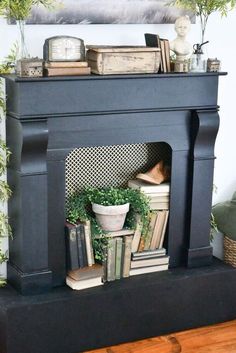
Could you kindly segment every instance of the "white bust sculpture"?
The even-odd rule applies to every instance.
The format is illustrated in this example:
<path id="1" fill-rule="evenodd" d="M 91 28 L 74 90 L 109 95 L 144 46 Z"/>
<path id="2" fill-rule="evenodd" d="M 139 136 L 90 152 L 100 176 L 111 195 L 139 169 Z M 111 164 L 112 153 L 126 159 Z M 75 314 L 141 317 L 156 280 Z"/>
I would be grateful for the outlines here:
<path id="1" fill-rule="evenodd" d="M 188 42 L 186 40 L 186 36 L 190 30 L 191 23 L 189 17 L 187 16 L 180 16 L 175 22 L 175 30 L 177 34 L 177 36 L 174 40 L 170 42 L 170 48 L 176 55 L 176 59 L 182 61 L 190 58 L 190 57 L 192 53 L 192 45 Z"/>

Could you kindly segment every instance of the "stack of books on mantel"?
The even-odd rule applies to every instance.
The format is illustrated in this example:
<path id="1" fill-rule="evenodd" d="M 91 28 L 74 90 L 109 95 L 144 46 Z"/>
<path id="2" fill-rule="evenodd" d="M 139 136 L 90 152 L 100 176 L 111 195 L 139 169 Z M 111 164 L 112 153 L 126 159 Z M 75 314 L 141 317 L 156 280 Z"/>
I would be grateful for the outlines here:
<path id="1" fill-rule="evenodd" d="M 44 76 L 70 76 L 87 75 L 91 74 L 91 69 L 88 65 L 88 62 L 85 61 L 81 62 L 78 61 L 74 62 L 61 62 L 57 61 L 59 62 L 45 62 L 44 65 Z"/>

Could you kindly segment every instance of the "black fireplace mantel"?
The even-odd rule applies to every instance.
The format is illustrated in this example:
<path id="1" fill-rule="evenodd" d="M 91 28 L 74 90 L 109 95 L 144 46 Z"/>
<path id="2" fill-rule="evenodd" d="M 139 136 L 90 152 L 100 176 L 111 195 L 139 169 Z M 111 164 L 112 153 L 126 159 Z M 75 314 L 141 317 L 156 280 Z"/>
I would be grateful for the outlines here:
<path id="1" fill-rule="evenodd" d="M 27 297 L 22 297 L 9 287 L 0 292 L 0 326 L 4 328 L 0 335 L 1 353 L 77 353 L 83 350 L 216 322 L 236 317 L 236 305 L 234 301 L 236 284 L 231 284 L 232 292 L 227 291 L 228 282 L 235 281 L 236 270 L 212 259 L 212 250 L 209 240 L 214 158 L 214 146 L 219 124 L 217 100 L 219 76 L 226 73 L 207 73 L 203 74 L 130 75 L 67 77 L 28 79 L 6 76 L 7 110 L 7 143 L 13 154 L 8 170 L 8 181 L 13 191 L 13 196 L 9 203 L 9 217 L 15 236 L 10 242 L 8 270 L 9 283 Z M 64 233 L 65 211 L 65 158 L 72 149 L 82 147 L 115 145 L 153 142 L 166 142 L 172 149 L 170 214 L 166 247 L 170 256 L 170 270 L 165 273 L 149 274 L 121 280 L 98 288 L 75 292 L 65 287 L 65 248 Z M 220 296 L 224 297 L 224 303 L 218 306 Z M 50 328 L 50 338 L 46 332 L 47 324 Z M 40 338 L 40 343 L 35 336 L 35 329 Z M 69 338 L 65 342 L 64 329 Z M 204 314 L 200 308 L 204 301 Z M 178 312 L 177 307 L 181 307 L 182 313 Z"/>

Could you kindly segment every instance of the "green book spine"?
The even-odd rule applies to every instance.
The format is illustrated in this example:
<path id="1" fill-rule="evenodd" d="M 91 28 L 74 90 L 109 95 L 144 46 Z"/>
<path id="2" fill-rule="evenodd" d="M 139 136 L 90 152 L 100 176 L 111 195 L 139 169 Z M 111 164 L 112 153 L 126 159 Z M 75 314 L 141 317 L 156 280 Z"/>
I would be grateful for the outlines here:
<path id="1" fill-rule="evenodd" d="M 115 280 L 115 268 L 116 262 L 115 264 L 116 250 L 116 239 L 114 238 L 110 238 L 108 241 L 107 258 L 107 281 L 111 281 Z"/>
<path id="2" fill-rule="evenodd" d="M 116 279 L 120 279 L 122 275 L 121 271 L 122 259 L 122 243 L 123 241 L 121 237 L 117 237 L 116 240 L 116 260 L 115 273 L 115 277 Z"/>

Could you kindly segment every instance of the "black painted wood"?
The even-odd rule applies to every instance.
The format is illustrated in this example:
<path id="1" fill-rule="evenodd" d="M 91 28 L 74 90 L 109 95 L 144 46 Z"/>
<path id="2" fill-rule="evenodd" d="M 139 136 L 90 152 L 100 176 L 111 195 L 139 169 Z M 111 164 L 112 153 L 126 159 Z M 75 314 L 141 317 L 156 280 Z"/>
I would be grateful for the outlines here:
<path id="1" fill-rule="evenodd" d="M 65 250 L 64 235 L 65 201 L 65 177 L 64 162 L 67 155 L 73 148 L 134 143 L 165 142 L 169 144 L 172 150 L 172 173 L 169 228 L 166 242 L 171 268 L 182 265 L 197 266 L 212 262 L 212 254 L 209 245 L 209 224 L 211 200 L 214 143 L 217 130 L 217 98 L 219 73 L 207 74 L 132 75 L 73 77 L 30 79 L 17 78 L 11 75 L 6 77 L 7 101 L 7 142 L 13 154 L 8 173 L 9 182 L 14 192 L 9 204 L 9 212 L 15 235 L 10 245 L 9 280 L 24 294 L 32 294 L 32 288 L 37 292 L 44 291 L 46 282 L 49 287 L 65 284 Z M 52 283 L 50 283 L 49 271 L 52 271 Z M 28 282 L 29 277 L 34 283 Z"/>
<path id="2" fill-rule="evenodd" d="M 212 250 L 210 246 L 210 239 L 205 235 L 210 233 L 209 215 L 211 211 L 214 159 L 215 159 L 214 150 L 214 145 L 219 125 L 219 119 L 218 112 L 213 110 L 209 111 L 201 111 L 197 111 L 193 114 L 192 125 L 192 140 L 191 163 L 189 185 L 191 185 L 191 191 L 189 194 L 191 202 L 189 204 L 189 220 L 190 222 L 189 231 L 191 235 L 189 239 L 188 262 L 188 266 L 198 266 L 201 264 L 210 264 L 212 259 Z"/>
<path id="3" fill-rule="evenodd" d="M 208 267 L 200 267 L 212 263 L 212 250 L 209 243 L 209 226 L 214 158 L 214 145 L 219 123 L 217 100 L 219 73 L 206 74 L 131 75 L 46 78 L 34 79 L 20 79 L 13 76 L 6 76 L 7 97 L 7 143 L 13 153 L 8 172 L 8 180 L 14 193 L 9 203 L 9 213 L 14 232 L 14 239 L 10 243 L 10 258 L 8 268 L 9 281 L 20 293 L 30 295 L 24 298 L 12 289 L 2 289 L 0 295 L 0 353 L 77 353 L 85 350 L 167 333 L 235 318 L 236 270 L 217 261 Z M 65 281 L 65 253 L 64 230 L 65 206 L 65 158 L 73 148 L 147 142 L 167 142 L 172 150 L 170 213 L 168 230 L 165 242 L 170 258 L 171 269 L 167 271 L 128 278 L 96 288 L 75 292 L 63 286 Z M 52 287 L 51 293 L 45 293 Z M 37 293 L 42 295 L 30 296 Z"/>
<path id="4" fill-rule="evenodd" d="M 48 294 L 26 297 L 22 297 L 10 288 L 2 289 L 0 299 L 0 353 L 77 353 L 91 349 L 183 330 L 233 319 L 236 317 L 236 303 L 235 299 L 236 287 L 236 270 L 217 261 L 211 266 L 195 269 L 178 268 L 160 273 L 143 275 L 121 280 L 92 289 L 76 292 L 64 287 L 54 290 Z"/>
<path id="5" fill-rule="evenodd" d="M 36 80 L 7 76 L 7 91 L 11 91 L 12 95 L 11 99 L 7 103 L 7 107 L 9 114 L 17 116 L 24 116 L 29 119 L 33 116 L 51 116 L 69 114 L 100 112 L 160 109 L 161 108 L 181 108 L 199 107 L 203 106 L 207 107 L 216 106 L 217 102 L 217 92 L 218 76 L 226 73 L 209 73 L 207 74 L 176 74 L 162 75 L 154 74 L 132 75 L 113 75 L 99 77 L 95 75 L 71 78 L 67 77 L 57 78 L 44 78 Z"/>

